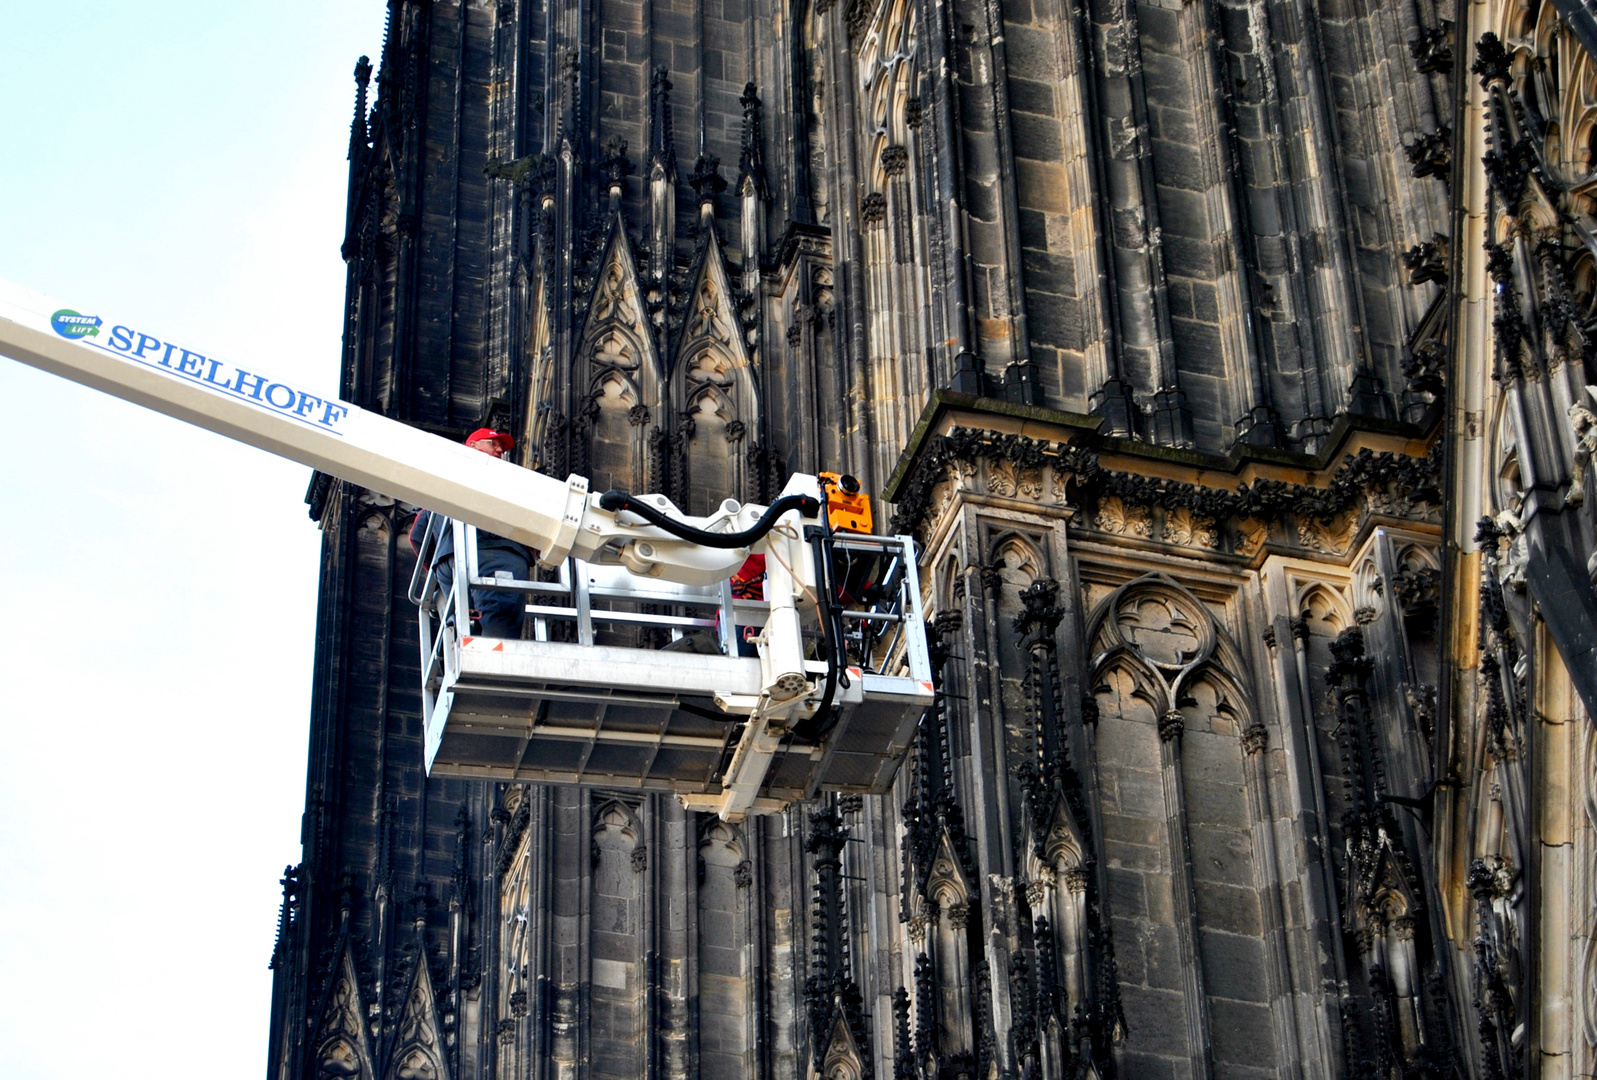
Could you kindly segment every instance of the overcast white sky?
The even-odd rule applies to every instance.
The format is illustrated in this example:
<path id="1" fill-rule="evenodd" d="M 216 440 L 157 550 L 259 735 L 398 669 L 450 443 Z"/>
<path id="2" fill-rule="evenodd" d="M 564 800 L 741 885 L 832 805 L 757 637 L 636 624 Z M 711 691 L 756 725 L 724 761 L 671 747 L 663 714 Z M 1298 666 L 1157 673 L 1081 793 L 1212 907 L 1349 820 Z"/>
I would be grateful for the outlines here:
<path id="1" fill-rule="evenodd" d="M 0 564 L 0 1051 L 6 1078 L 257 1077 L 264 1071 L 272 948 L 282 867 L 298 860 L 320 535 L 302 505 L 308 470 L 0 359 L 0 498 L 8 539 Z M 243 363 L 271 355 L 264 368 L 336 394 L 343 273 L 340 257 L 354 61 L 381 50 L 383 0 L 68 2 L 6 5 L 0 39 L 0 277 L 85 311 L 109 306 Z"/>

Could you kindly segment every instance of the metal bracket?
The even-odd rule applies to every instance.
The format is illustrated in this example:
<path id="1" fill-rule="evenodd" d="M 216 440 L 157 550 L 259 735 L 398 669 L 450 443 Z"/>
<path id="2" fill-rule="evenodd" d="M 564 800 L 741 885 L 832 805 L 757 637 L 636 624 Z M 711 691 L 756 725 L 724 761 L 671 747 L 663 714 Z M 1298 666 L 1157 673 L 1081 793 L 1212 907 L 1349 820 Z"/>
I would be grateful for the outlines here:
<path id="1" fill-rule="evenodd" d="M 587 478 L 572 473 L 567 480 L 566 500 L 558 530 L 548 550 L 539 553 L 539 561 L 546 567 L 559 567 L 570 554 L 587 508 L 589 496 L 589 482 Z"/>

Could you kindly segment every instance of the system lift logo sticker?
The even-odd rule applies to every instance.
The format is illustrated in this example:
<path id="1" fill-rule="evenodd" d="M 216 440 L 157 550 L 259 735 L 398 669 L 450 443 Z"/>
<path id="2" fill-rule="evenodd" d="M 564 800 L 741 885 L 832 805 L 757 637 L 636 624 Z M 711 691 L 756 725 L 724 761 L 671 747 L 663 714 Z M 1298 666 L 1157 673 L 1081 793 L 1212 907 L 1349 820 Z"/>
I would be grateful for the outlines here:
<path id="1" fill-rule="evenodd" d="M 71 309 L 60 309 L 51 316 L 51 325 L 57 334 L 70 340 L 76 340 L 97 336 L 103 320 L 96 316 L 85 315 Z"/>

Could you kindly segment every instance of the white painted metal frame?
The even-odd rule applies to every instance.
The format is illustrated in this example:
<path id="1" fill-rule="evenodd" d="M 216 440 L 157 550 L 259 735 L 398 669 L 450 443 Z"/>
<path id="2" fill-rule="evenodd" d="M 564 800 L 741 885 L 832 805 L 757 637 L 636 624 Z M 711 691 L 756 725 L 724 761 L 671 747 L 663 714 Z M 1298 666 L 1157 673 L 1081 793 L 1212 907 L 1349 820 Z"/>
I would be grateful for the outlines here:
<path id="1" fill-rule="evenodd" d="M 791 726 L 818 712 L 817 664 L 805 661 L 800 603 L 816 587 L 816 570 L 799 513 L 790 510 L 753 548 L 711 548 L 642 522 L 635 514 L 607 512 L 579 475 L 559 481 L 276 378 L 199 351 L 134 323 L 25 303 L 14 290 L 0 290 L 0 354 L 455 519 L 455 550 L 465 563 L 444 603 L 455 617 L 438 619 L 435 576 L 429 568 L 412 582 L 412 598 L 423 603 L 420 625 L 429 766 L 438 747 L 466 656 L 476 653 L 469 632 L 469 591 L 472 585 L 516 588 L 533 595 L 565 591 L 536 582 L 483 582 L 477 575 L 475 534 L 458 522 L 469 522 L 537 550 L 545 566 L 563 566 L 579 629 L 579 644 L 500 642 L 496 657 L 520 657 L 568 685 L 592 685 L 596 694 L 710 693 L 726 712 L 748 716 L 717 810 L 732 819 L 758 807 L 766 770 Z M 768 555 L 765 609 L 757 659 L 627 649 L 610 656 L 594 643 L 594 619 L 661 625 L 673 632 L 707 627 L 709 620 L 594 611 L 596 596 L 718 608 L 720 644 L 730 653 L 737 615 L 726 580 L 752 551 Z M 895 618 L 904 632 L 911 679 L 856 672 L 841 687 L 843 705 L 857 704 L 874 679 L 890 679 L 880 692 L 907 700 L 930 699 L 931 686 L 920 619 L 918 588 L 908 589 Z M 665 515 L 704 531 L 725 533 L 750 529 L 766 508 L 726 501 L 709 518 L 686 516 L 661 495 L 641 496 Z M 783 492 L 821 497 L 817 477 L 794 475 Z M 907 580 L 914 582 L 913 544 L 898 537 Z M 597 571 L 597 564 L 622 565 L 654 581 Z M 544 620 L 565 615 L 555 605 L 534 605 Z M 871 619 L 880 616 L 858 611 L 844 618 Z"/>
<path id="2" fill-rule="evenodd" d="M 762 659 L 737 656 L 733 627 L 762 625 L 769 614 L 769 602 L 733 600 L 729 581 L 712 586 L 683 585 L 636 577 L 619 568 L 568 560 L 558 582 L 508 581 L 478 577 L 474 529 L 455 522 L 455 550 L 465 552 L 464 569 L 449 597 L 439 595 L 430 569 L 431 536 L 424 543 L 410 595 L 419 602 L 427 765 L 430 770 L 442 744 L 456 690 L 491 688 L 495 694 L 514 696 L 523 685 L 529 703 L 546 700 L 674 705 L 684 699 L 713 699 L 731 722 L 746 721 L 718 791 L 678 792 L 685 805 L 731 818 L 780 809 L 783 803 L 761 794 L 767 770 L 790 736 L 789 720 L 811 713 L 827 666 L 819 660 L 803 663 L 809 688 L 796 715 L 772 708 Z M 932 687 L 913 541 L 908 537 L 838 537 L 840 547 L 880 556 L 898 579 L 890 597 L 844 611 L 844 620 L 896 624 L 895 636 L 872 666 L 850 666 L 837 689 L 833 704 L 841 717 L 829 740 L 811 751 L 822 763 L 816 775 L 822 775 L 853 711 L 870 700 L 899 702 L 913 708 L 930 704 Z M 461 580 L 481 586 L 519 589 L 528 595 L 527 611 L 539 628 L 534 640 L 503 641 L 454 632 L 469 623 Z M 716 628 L 722 655 L 596 645 L 592 627 L 606 621 L 678 631 Z M 538 721 L 530 732 L 537 737 L 714 749 L 722 739 L 579 727 Z M 715 610 L 716 618 L 596 609 L 594 601 L 616 600 Z M 577 642 L 550 641 L 549 626 L 558 619 L 577 625 Z M 438 618 L 439 607 L 456 609 L 453 621 Z M 883 756 L 897 752 L 884 745 Z"/>

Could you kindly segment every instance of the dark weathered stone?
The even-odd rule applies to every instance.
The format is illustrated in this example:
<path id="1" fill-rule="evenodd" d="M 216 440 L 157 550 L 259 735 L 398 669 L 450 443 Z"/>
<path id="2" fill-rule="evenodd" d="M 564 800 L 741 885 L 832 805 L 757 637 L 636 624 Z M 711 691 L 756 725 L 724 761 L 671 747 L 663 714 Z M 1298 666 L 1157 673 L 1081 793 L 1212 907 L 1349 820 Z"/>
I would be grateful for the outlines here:
<path id="1" fill-rule="evenodd" d="M 1436 244 L 1449 225 L 1453 109 L 1452 30 L 1393 0 L 1296 7 L 1116 0 L 878 5 L 860 0 L 438 4 L 394 0 L 376 83 L 358 68 L 344 252 L 350 277 L 343 396 L 398 420 L 457 436 L 490 421 L 518 434 L 518 464 L 664 494 L 695 513 L 725 498 L 768 501 L 792 473 L 834 468 L 861 476 L 884 528 L 917 536 L 940 695 L 886 796 L 835 799 L 733 824 L 686 811 L 665 793 L 424 778 L 405 508 L 321 477 L 309 503 L 326 536 L 302 864 L 284 875 L 272 1005 L 274 1077 L 449 1075 L 459 1080 L 806 1078 L 845 1074 L 867 1080 L 1066 1075 L 1149 1077 L 1467 1073 L 1504 1041 L 1475 1034 L 1467 956 L 1443 962 L 1433 841 L 1438 718 L 1409 703 L 1441 700 L 1440 619 L 1442 570 L 1442 462 L 1434 434 L 1444 410 L 1452 335 L 1454 265 Z M 1383 976 L 1371 976 L 1347 883 L 1408 876 L 1429 1059 L 1401 1049 L 1374 1063 Z M 1502 283 L 1528 283 L 1568 371 L 1588 363 L 1574 234 L 1489 255 Z M 1493 198 L 1547 191 L 1526 134 L 1493 142 Z M 1357 594 L 1371 643 L 1365 682 L 1324 678 Z M 1524 709 L 1509 678 L 1484 705 L 1503 761 Z M 1541 349 L 1536 333 L 1495 310 L 1497 341 Z M 1513 1032 L 1516 989 L 1486 1000 L 1491 1022 Z M 1512 632 L 1503 579 L 1487 636 Z M 1473 879 L 1490 905 L 1503 868 L 1482 863 Z M 1490 85 L 1521 78 L 1486 44 Z M 1529 355 L 1505 368 L 1508 382 L 1551 365 Z M 1537 404 L 1538 432 L 1568 421 Z M 1370 871 L 1377 850 L 1402 874 Z M 1298 692 L 1298 644 L 1312 685 Z"/>

